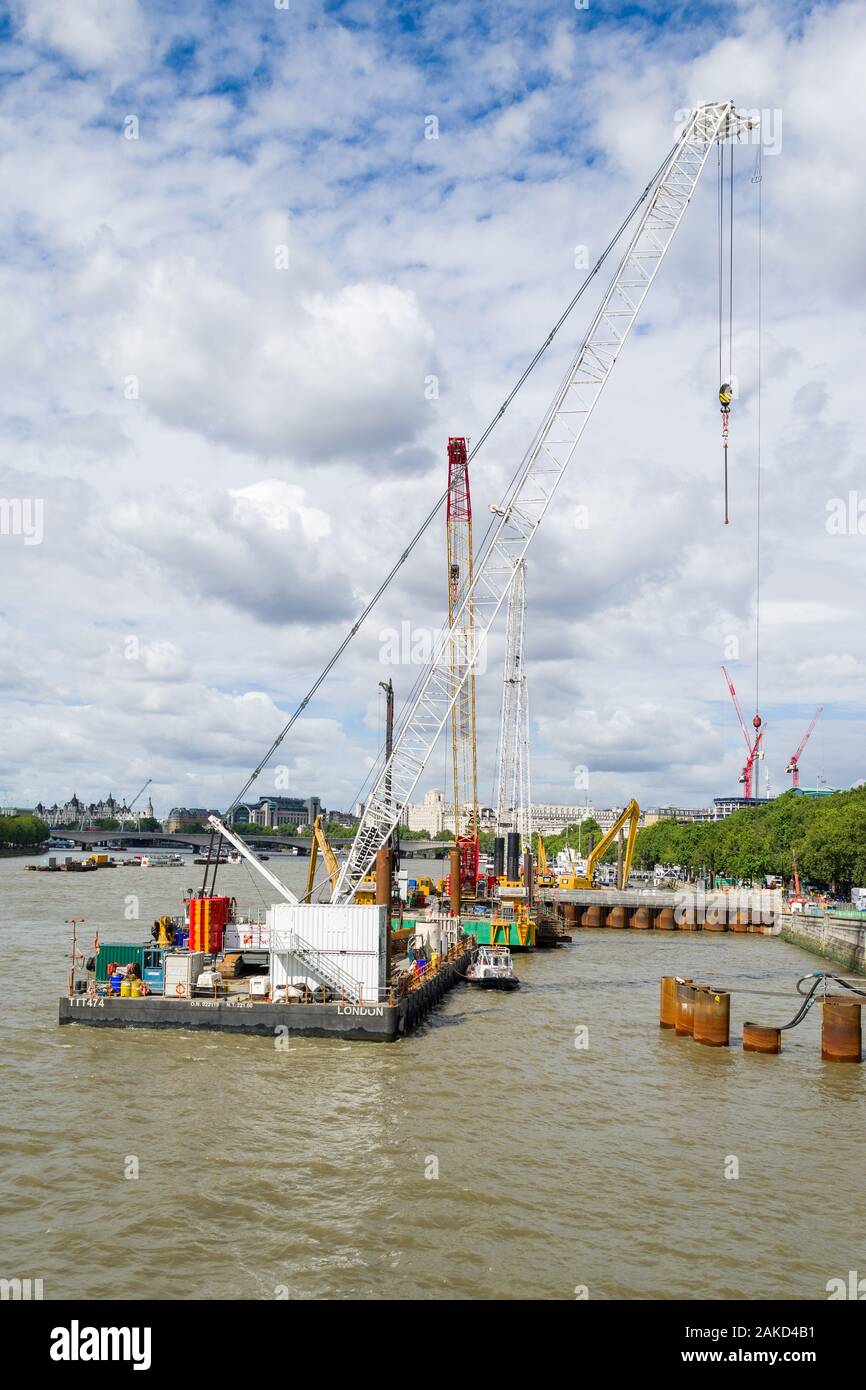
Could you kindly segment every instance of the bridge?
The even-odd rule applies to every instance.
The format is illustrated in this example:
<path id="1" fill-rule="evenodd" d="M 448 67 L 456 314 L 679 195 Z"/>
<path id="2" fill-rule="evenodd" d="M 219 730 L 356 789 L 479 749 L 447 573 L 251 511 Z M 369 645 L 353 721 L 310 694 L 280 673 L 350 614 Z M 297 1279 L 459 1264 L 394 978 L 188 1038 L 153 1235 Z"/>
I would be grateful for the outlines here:
<path id="1" fill-rule="evenodd" d="M 112 845 L 127 848 L 150 848 L 172 850 L 184 848 L 206 852 L 211 837 L 209 833 L 153 831 L 109 831 L 101 829 L 83 830 L 66 828 L 50 830 L 52 840 L 68 840 L 71 846 L 85 850 Z M 311 844 L 310 836 L 257 835 L 253 833 L 244 833 L 244 842 L 254 849 L 266 853 L 270 850 L 296 849 L 300 855 L 309 855 Z M 408 840 L 401 844 L 400 851 L 401 859 L 415 858 L 444 859 L 453 847 L 452 842 Z M 352 838 L 346 837 L 345 841 L 333 839 L 332 846 L 337 855 L 348 848 Z"/>

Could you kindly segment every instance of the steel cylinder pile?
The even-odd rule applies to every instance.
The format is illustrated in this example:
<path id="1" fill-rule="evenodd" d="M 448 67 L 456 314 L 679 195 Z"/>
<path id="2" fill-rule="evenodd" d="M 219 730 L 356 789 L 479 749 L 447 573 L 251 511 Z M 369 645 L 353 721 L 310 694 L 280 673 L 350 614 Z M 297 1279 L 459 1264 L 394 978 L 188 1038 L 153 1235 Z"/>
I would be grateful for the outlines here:
<path id="1" fill-rule="evenodd" d="M 662 1028 L 674 1029 L 677 1036 L 690 1037 L 706 1046 L 717 1047 L 729 1046 L 730 1036 L 730 992 L 714 989 L 711 985 L 675 976 L 661 978 L 659 1023 Z"/>
<path id="2" fill-rule="evenodd" d="M 706 1046 L 723 1047 L 730 1043 L 730 993 L 690 979 L 676 976 L 661 977 L 659 1023 L 661 1028 L 674 1030 L 677 1036 L 690 1037 Z M 862 1061 L 862 1001 L 855 1002 L 837 995 L 829 995 L 822 1000 L 821 1057 L 826 1061 L 857 1062 Z M 742 1035 L 743 1051 L 780 1054 L 782 1028 L 744 1022 Z"/>

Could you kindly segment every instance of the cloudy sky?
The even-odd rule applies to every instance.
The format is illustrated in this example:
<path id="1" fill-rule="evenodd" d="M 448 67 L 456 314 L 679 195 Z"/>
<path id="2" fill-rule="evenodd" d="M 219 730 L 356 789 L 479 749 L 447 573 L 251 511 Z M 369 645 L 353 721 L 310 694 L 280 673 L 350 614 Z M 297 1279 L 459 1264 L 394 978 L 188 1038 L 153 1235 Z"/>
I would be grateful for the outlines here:
<path id="1" fill-rule="evenodd" d="M 818 703 L 825 712 L 803 760 L 803 782 L 847 786 L 864 776 L 866 478 L 863 467 L 863 157 L 855 133 L 866 119 L 866 8 L 861 4 L 744 3 L 718 6 L 461 0 L 417 4 L 175 0 L 15 0 L 0 33 L 0 151 L 2 179 L 0 522 L 0 804 L 131 793 L 150 776 L 156 808 L 229 801 L 445 486 L 448 434 L 478 436 L 672 143 L 681 107 L 723 97 L 764 113 L 764 376 L 760 699 L 772 792 L 785 786 L 784 765 Z M 707 173 L 528 559 L 529 653 L 534 799 L 576 802 L 575 768 L 588 767 L 591 802 L 694 805 L 735 790 L 744 748 L 720 668 L 727 662 L 748 719 L 755 708 L 757 230 L 754 144 L 736 151 L 733 365 L 741 387 L 732 416 L 732 525 L 722 526 L 714 166 Z M 443 522 L 436 522 L 278 755 L 280 789 L 351 808 L 380 744 L 383 714 L 378 681 L 393 677 L 399 706 L 418 674 L 409 642 L 393 665 L 394 634 L 439 629 L 446 602 Z M 472 466 L 477 531 L 483 531 L 592 315 L 593 288 Z M 500 619 L 479 686 L 481 796 L 491 798 L 504 626 Z M 445 784 L 445 750 L 440 748 L 421 788 Z"/>

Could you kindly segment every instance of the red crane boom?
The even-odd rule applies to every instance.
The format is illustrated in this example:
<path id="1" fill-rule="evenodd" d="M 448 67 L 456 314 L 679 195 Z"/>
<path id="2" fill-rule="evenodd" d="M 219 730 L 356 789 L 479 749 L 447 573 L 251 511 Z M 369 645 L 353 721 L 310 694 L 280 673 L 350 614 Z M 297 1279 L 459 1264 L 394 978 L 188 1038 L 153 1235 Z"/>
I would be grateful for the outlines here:
<path id="1" fill-rule="evenodd" d="M 756 712 L 752 721 L 755 732 L 754 742 L 750 739 L 734 686 L 727 669 L 723 665 L 722 670 L 727 683 L 748 751 L 748 757 L 738 781 L 744 785 L 744 794 L 746 799 L 752 799 L 752 783 L 754 763 L 757 757 L 763 755 L 759 750 L 764 730 L 764 725 L 760 715 Z"/>
<path id="2" fill-rule="evenodd" d="M 823 711 L 823 707 L 819 707 L 815 712 L 804 734 L 796 751 L 791 756 L 785 772 L 792 775 L 792 788 L 799 788 L 799 759 L 814 729 L 819 718 Z"/>

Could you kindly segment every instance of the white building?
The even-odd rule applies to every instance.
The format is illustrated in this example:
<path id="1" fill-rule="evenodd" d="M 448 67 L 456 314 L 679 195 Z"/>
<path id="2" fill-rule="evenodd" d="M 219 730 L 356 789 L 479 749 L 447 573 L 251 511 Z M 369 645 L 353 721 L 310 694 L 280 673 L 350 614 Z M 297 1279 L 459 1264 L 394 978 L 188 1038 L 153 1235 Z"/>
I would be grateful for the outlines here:
<path id="1" fill-rule="evenodd" d="M 586 804 L 580 805 L 568 805 L 541 803 L 537 804 L 533 803 L 531 810 L 531 816 L 533 831 L 545 835 L 559 834 L 570 825 L 578 823 L 590 816 L 596 815 L 593 807 Z"/>
<path id="2" fill-rule="evenodd" d="M 410 830 L 427 832 L 431 838 L 444 831 L 454 834 L 454 820 L 453 805 L 440 788 L 426 792 L 422 803 L 407 803 L 401 814 L 400 822 Z M 479 830 L 493 830 L 494 813 L 491 807 L 478 806 Z M 473 809 L 468 802 L 461 807 L 459 833 L 466 834 Z"/>

